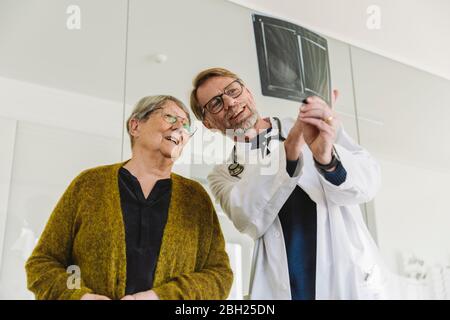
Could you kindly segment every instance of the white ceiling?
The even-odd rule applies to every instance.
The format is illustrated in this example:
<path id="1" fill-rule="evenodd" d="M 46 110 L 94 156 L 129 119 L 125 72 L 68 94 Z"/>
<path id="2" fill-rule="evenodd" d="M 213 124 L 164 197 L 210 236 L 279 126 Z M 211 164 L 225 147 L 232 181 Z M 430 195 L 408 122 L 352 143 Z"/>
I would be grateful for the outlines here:
<path id="1" fill-rule="evenodd" d="M 450 1 L 446 0 L 307 0 L 227 0 L 237 4 L 299 24 L 328 36 L 406 64 L 445 78 L 450 80 Z M 365 26 L 369 15 L 366 11 L 370 5 L 376 5 L 380 8 L 381 22 L 379 30 L 370 30 Z"/>

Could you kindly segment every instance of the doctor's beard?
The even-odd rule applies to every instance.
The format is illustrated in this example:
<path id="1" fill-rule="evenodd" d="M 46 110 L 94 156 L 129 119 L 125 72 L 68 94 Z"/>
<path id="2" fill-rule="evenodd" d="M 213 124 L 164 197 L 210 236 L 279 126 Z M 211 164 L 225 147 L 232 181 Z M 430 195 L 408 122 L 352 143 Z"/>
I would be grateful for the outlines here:
<path id="1" fill-rule="evenodd" d="M 253 129 L 259 117 L 259 113 L 255 110 L 250 109 L 247 104 L 246 108 L 251 112 L 251 115 L 242 121 L 238 123 L 233 124 L 233 125 L 229 124 L 228 126 L 227 133 L 231 133 L 232 135 L 239 136 L 243 136 L 249 131 Z"/>

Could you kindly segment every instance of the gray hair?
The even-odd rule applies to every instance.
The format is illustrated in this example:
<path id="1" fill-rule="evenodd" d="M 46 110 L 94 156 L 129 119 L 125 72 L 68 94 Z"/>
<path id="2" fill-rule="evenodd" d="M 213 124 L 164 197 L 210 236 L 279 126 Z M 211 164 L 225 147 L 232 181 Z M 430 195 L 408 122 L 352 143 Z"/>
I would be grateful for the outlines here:
<path id="1" fill-rule="evenodd" d="M 127 125 L 127 131 L 130 137 L 131 146 L 133 147 L 134 143 L 134 137 L 130 133 L 130 120 L 134 119 L 145 122 L 149 117 L 151 113 L 162 106 L 169 101 L 172 101 L 186 113 L 190 124 L 191 123 L 191 119 L 188 108 L 178 99 L 172 96 L 168 95 L 156 95 L 154 96 L 147 96 L 142 98 L 136 103 L 130 116 L 127 120 L 126 127 Z"/>

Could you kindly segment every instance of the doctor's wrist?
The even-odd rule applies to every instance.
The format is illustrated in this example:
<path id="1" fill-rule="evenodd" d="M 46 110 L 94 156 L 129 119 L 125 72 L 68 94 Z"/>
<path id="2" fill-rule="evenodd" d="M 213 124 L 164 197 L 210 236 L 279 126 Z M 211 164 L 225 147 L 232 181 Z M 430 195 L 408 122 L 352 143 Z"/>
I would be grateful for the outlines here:
<path id="1" fill-rule="evenodd" d="M 301 155 L 301 150 L 305 142 L 301 143 L 303 142 L 294 141 L 286 139 L 284 143 L 285 150 L 286 154 L 286 159 L 289 161 L 295 161 L 299 159 Z"/>
<path id="2" fill-rule="evenodd" d="M 333 172 L 336 168 L 340 161 L 340 159 L 336 152 L 335 148 L 333 147 L 331 154 L 327 157 L 317 158 L 315 156 L 313 157 L 315 165 L 317 168 L 323 171 L 329 172 Z"/>

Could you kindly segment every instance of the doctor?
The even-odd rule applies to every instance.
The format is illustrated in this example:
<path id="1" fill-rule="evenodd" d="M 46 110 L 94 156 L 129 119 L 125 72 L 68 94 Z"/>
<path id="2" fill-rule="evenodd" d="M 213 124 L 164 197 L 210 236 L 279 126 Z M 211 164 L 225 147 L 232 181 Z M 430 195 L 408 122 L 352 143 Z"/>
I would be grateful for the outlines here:
<path id="1" fill-rule="evenodd" d="M 202 71 L 194 80 L 190 103 L 195 116 L 210 130 L 216 129 L 234 140 L 235 145 L 228 161 L 215 167 L 208 177 L 211 190 L 225 212 L 240 232 L 247 234 L 255 240 L 255 245 L 249 293 L 251 299 L 363 299 L 383 298 L 386 280 L 383 276 L 383 265 L 376 246 L 369 233 L 362 218 L 359 205 L 372 199 L 380 186 L 380 169 L 375 160 L 349 137 L 340 125 L 333 110 L 319 97 L 310 97 L 301 105 L 297 119 L 260 118 L 252 93 L 242 80 L 231 71 L 219 67 Z M 338 93 L 333 91 L 333 103 Z"/>

